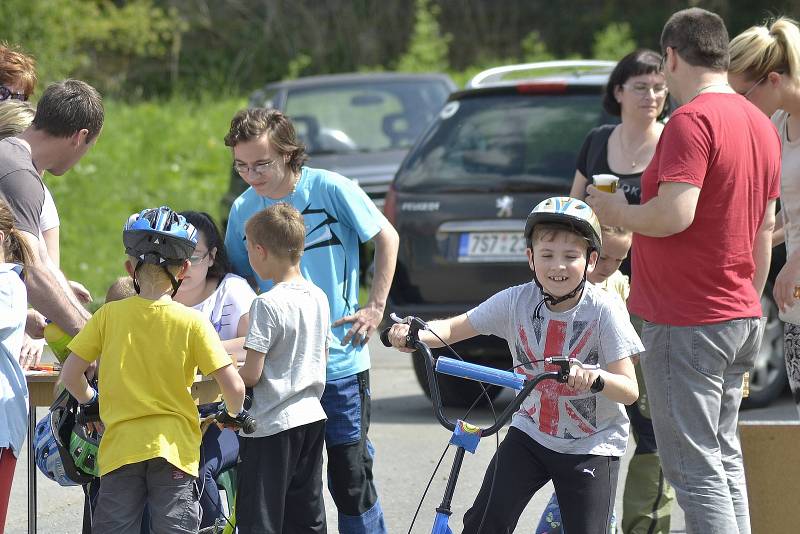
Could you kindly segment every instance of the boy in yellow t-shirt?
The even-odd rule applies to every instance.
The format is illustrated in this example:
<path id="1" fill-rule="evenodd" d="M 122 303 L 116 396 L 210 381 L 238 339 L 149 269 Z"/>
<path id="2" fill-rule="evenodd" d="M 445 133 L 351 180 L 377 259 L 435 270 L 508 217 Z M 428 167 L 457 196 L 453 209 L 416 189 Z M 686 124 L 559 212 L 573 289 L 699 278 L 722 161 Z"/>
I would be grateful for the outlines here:
<path id="1" fill-rule="evenodd" d="M 244 385 L 212 326 L 199 312 L 174 302 L 172 298 L 189 266 L 189 259 L 197 243 L 196 229 L 167 206 L 143 211 L 130 217 L 123 232 L 123 240 L 129 257 L 125 264 L 138 295 L 102 306 L 69 344 L 70 354 L 62 370 L 62 380 L 69 391 L 81 404 L 81 412 L 89 418 L 98 413 L 105 429 L 98 454 L 101 482 L 93 526 L 93 533 L 139 533 L 145 502 L 151 511 L 152 533 L 198 532 L 199 524 L 199 505 L 196 487 L 201 436 L 197 409 L 190 392 L 198 369 L 217 380 L 231 415 L 243 413 Z M 89 386 L 83 373 L 102 353 L 103 361 L 99 369 L 99 394 Z"/>

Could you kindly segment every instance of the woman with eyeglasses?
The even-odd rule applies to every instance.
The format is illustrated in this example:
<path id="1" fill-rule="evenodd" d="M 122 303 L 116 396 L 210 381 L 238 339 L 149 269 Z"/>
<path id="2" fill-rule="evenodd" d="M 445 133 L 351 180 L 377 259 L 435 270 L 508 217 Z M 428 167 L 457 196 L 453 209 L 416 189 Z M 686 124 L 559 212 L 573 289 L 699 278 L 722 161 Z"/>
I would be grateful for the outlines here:
<path id="1" fill-rule="evenodd" d="M 232 273 L 221 235 L 211 216 L 206 213 L 190 211 L 179 213 L 198 230 L 198 243 L 190 260 L 191 264 L 173 300 L 198 310 L 211 321 L 220 336 L 227 351 L 239 361 L 245 360 L 244 340 L 249 324 L 249 308 L 256 295 L 245 279 Z M 212 424 L 203 436 L 198 481 L 201 491 L 200 502 L 202 511 L 201 520 L 201 529 L 212 527 L 221 515 L 220 494 L 215 478 L 225 470 L 236 465 L 239 451 L 238 436 L 229 429 L 221 430 Z M 200 406 L 201 414 L 216 412 L 216 406 Z"/>
<path id="2" fill-rule="evenodd" d="M 729 47 L 731 59 L 729 71 L 729 82 L 731 86 L 770 117 L 778 132 L 782 148 L 781 192 L 781 209 L 773 236 L 773 246 L 785 242 L 787 260 L 777 277 L 772 292 L 784 324 L 784 354 L 791 389 L 800 415 L 800 271 L 800 30 L 796 22 L 787 18 L 779 18 L 770 24 L 751 27 L 733 39 Z"/>
<path id="3" fill-rule="evenodd" d="M 15 100 L 27 101 L 35 88 L 36 82 L 35 63 L 33 59 L 20 51 L 19 49 L 4 42 L 0 42 L 0 102 L 7 100 Z"/>
<path id="4" fill-rule="evenodd" d="M 652 159 L 664 125 L 659 120 L 666 115 L 668 94 L 661 56 L 652 50 L 639 49 L 622 58 L 610 74 L 603 97 L 602 106 L 608 115 L 619 117 L 620 123 L 602 125 L 589 132 L 579 153 L 570 196 L 583 200 L 594 174 L 612 174 L 619 178 L 618 186 L 624 193 L 629 204 L 639 204 L 641 195 L 640 183 L 641 175 Z M 640 401 L 626 407 L 636 441 L 636 449 L 626 477 L 623 501 L 622 532 L 626 534 L 645 533 L 667 534 L 670 529 L 672 503 L 675 498 L 674 491 L 664 477 L 661 467 L 646 395 L 646 388 L 637 363 L 637 374 L 640 391 Z M 631 276 L 629 255 L 619 268 L 625 275 Z M 544 527 L 545 519 L 544 515 L 536 534 L 552 532 Z M 636 331 L 641 331 L 641 321 L 632 317 Z"/>
<path id="5" fill-rule="evenodd" d="M 619 186 L 624 191 L 629 203 L 638 205 L 640 197 L 640 177 L 653 155 L 663 127 L 657 120 L 663 116 L 667 99 L 667 89 L 661 66 L 661 55 L 651 50 L 639 49 L 623 57 L 616 65 L 609 77 L 603 97 L 603 108 L 609 116 L 621 117 L 620 123 L 602 125 L 589 132 L 579 153 L 570 196 L 583 200 L 586 196 L 586 188 L 595 174 L 612 174 L 620 177 Z"/>

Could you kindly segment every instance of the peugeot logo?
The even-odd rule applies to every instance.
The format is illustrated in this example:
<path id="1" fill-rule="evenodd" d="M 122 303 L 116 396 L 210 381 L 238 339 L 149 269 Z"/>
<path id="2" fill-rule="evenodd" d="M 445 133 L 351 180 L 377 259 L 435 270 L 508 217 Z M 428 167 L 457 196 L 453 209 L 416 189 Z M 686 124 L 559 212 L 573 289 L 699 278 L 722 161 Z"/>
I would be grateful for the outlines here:
<path id="1" fill-rule="evenodd" d="M 509 219 L 512 215 L 513 201 L 514 203 L 514 198 L 507 195 L 496 199 L 496 208 L 498 209 L 497 216 L 499 218 L 505 217 Z"/>

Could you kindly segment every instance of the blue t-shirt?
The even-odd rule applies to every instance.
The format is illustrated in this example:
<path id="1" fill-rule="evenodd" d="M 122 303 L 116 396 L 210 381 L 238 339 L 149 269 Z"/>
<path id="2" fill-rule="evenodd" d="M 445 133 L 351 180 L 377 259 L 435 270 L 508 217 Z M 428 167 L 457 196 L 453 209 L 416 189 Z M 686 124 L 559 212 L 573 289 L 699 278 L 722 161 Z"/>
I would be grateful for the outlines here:
<path id="1" fill-rule="evenodd" d="M 269 290 L 274 283 L 259 278 L 253 271 L 249 263 L 245 241 L 245 223 L 253 214 L 279 202 L 291 203 L 303 216 L 306 229 L 305 249 L 300 264 L 303 276 L 322 289 L 328 297 L 331 323 L 358 310 L 359 274 L 359 244 L 370 240 L 386 225 L 386 218 L 356 183 L 334 172 L 303 167 L 295 192 L 280 199 L 272 199 L 260 196 L 250 187 L 234 201 L 230 213 L 225 240 L 225 245 L 235 273 L 241 276 L 255 278 L 262 291 Z M 327 381 L 353 375 L 370 368 L 368 346 L 355 347 L 350 343 L 343 345 L 341 341 L 352 325 L 348 323 L 333 329 L 327 368 Z"/>
<path id="2" fill-rule="evenodd" d="M 24 373 L 18 362 L 22 344 L 27 312 L 27 298 L 26 289 L 19 275 L 21 269 L 18 265 L 7 263 L 0 263 L 0 448 L 10 448 L 18 459 L 26 433 L 28 421 L 27 413 L 28 403 L 28 391 Z"/>

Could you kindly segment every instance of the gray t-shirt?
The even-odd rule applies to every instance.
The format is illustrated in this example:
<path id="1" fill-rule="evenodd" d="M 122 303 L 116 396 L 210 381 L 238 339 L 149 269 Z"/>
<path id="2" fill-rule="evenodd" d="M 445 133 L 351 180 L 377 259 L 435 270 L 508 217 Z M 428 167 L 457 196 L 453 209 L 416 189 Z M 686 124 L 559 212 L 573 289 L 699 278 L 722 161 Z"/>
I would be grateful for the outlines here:
<path id="1" fill-rule="evenodd" d="M 549 356 L 574 357 L 587 364 L 599 364 L 605 370 L 609 363 L 643 352 L 644 348 L 631 323 L 627 312 L 619 299 L 588 283 L 578 304 L 566 312 L 554 312 L 542 305 L 539 318 L 534 318 L 534 308 L 542 300 L 542 292 L 532 282 L 503 290 L 468 312 L 469 322 L 481 334 L 492 334 L 507 340 L 515 364 L 527 364 L 514 370 L 532 377 L 546 371 L 555 370 L 555 366 L 545 366 L 543 359 Z M 541 445 L 560 453 L 623 456 L 627 445 L 629 424 L 624 407 L 601 394 L 586 393 L 576 394 L 568 385 L 546 379 L 536 387 L 512 418 L 512 425 L 526 433 Z"/>
<path id="2" fill-rule="evenodd" d="M 0 140 L 0 197 L 6 201 L 14 215 L 17 228 L 38 237 L 40 228 L 40 219 L 45 198 L 44 185 L 39 174 L 33 165 L 30 151 L 24 142 L 16 138 L 12 137 Z"/>
<path id="3" fill-rule="evenodd" d="M 271 290 L 256 297 L 250 308 L 250 328 L 245 340 L 245 347 L 266 354 L 262 376 L 254 387 L 251 411 L 257 422 L 257 432 L 242 437 L 265 437 L 293 428 L 325 419 L 326 415 L 320 403 L 326 380 L 326 347 L 329 330 L 330 314 L 326 295 L 321 289 L 306 280 L 277 284 Z"/>

